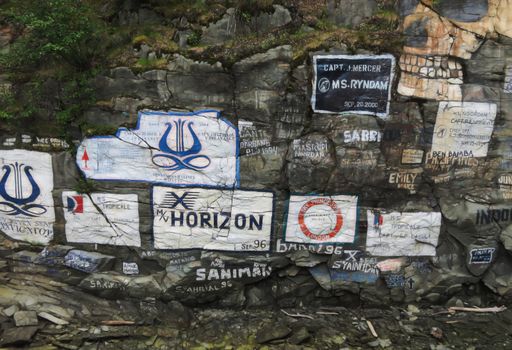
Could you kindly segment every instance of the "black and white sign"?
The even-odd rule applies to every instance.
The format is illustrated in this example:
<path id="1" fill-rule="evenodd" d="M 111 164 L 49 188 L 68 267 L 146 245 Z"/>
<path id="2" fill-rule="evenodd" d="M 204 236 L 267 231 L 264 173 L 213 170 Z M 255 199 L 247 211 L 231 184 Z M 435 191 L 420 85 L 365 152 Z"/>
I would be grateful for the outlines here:
<path id="1" fill-rule="evenodd" d="M 154 240 L 156 249 L 202 249 L 232 251 L 270 251 L 270 242 L 274 196 L 272 192 L 236 190 L 227 190 L 200 188 L 182 188 L 153 186 Z"/>
<path id="2" fill-rule="evenodd" d="M 490 247 L 492 248 L 480 248 L 472 249 L 470 252 L 470 264 L 487 264 L 492 262 L 494 251 L 495 253 L 495 248 Z"/>
<path id="3" fill-rule="evenodd" d="M 389 103 L 395 63 L 394 56 L 388 54 L 379 56 L 361 55 L 318 55 L 313 57 L 314 75 L 311 102 L 314 112 L 321 113 L 335 113 L 348 112 L 360 114 L 369 114 L 381 117 L 387 117 L 389 110 Z"/>

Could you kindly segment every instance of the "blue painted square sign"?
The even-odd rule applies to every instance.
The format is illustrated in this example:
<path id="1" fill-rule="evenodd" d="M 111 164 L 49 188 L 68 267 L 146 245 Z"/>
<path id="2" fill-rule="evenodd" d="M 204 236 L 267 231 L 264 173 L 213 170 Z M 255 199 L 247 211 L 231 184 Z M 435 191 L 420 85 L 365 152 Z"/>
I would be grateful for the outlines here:
<path id="1" fill-rule="evenodd" d="M 319 55 L 313 57 L 314 77 L 311 101 L 313 112 L 322 113 L 350 113 L 375 115 L 381 117 L 388 117 L 390 96 L 395 61 L 394 56 L 387 54 L 378 56 L 360 55 Z"/>

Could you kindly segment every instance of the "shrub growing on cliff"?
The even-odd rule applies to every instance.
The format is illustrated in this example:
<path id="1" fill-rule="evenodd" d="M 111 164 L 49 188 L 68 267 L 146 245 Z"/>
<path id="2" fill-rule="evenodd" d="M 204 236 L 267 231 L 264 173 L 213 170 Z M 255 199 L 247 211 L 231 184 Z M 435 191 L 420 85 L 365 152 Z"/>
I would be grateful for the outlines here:
<path id="1" fill-rule="evenodd" d="M 36 68 L 51 62 L 60 62 L 68 64 L 78 70 L 85 70 L 94 65 L 96 59 L 100 54 L 101 36 L 102 28 L 101 23 L 95 16 L 91 9 L 85 2 L 77 0 L 53 0 L 31 1 L 24 0 L 15 2 L 7 12 L 7 20 L 23 28 L 22 34 L 12 45 L 10 51 L 0 57 L 0 63 L 3 68 L 18 71 L 24 71 Z"/>
<path id="2" fill-rule="evenodd" d="M 105 25 L 87 1 L 75 0 L 43 0 L 39 1 L 23 0 L 9 1 L 2 6 L 4 21 L 19 29 L 19 35 L 6 53 L 0 55 L 0 70 L 7 73 L 12 84 L 11 97 L 0 99 L 0 116 L 13 120 L 17 118 L 38 117 L 45 115 L 56 118 L 59 123 L 64 126 L 81 115 L 86 108 L 94 101 L 90 81 L 105 54 Z M 52 87 L 53 91 L 45 91 L 47 85 Z M 30 88 L 32 92 L 28 97 L 26 93 Z M 51 98 L 46 98 L 49 93 Z"/>

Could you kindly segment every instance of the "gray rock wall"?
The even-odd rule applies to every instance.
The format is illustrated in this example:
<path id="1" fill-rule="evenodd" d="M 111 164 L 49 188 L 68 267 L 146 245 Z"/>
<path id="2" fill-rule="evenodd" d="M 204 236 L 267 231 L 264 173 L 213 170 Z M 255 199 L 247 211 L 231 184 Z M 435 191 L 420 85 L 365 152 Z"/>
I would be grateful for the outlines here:
<path id="1" fill-rule="evenodd" d="M 232 187 L 273 193 L 271 226 L 271 235 L 246 248 L 235 245 L 228 252 L 199 245 L 195 248 L 155 249 L 158 245 L 153 196 L 153 183 L 186 186 L 186 190 L 197 191 L 198 183 L 151 179 L 133 182 L 115 176 L 108 181 L 96 180 L 85 171 L 100 156 L 92 151 L 85 157 L 84 131 L 73 130 L 76 145 L 70 145 L 55 135 L 39 135 L 36 126 L 20 126 L 15 133 L 0 134 L 0 163 L 2 167 L 0 186 L 0 269 L 42 274 L 106 298 L 147 297 L 181 301 L 191 305 L 210 303 L 224 307 L 246 307 L 344 304 L 453 303 L 459 298 L 477 307 L 494 301 L 508 302 L 512 294 L 512 194 L 510 120 L 512 95 L 504 82 L 509 81 L 511 42 L 495 14 L 505 9 L 490 7 L 487 14 L 462 25 L 442 1 L 440 15 L 413 1 L 404 1 L 403 33 L 415 40 L 405 40 L 404 55 L 393 54 L 397 62 L 389 86 L 392 95 L 387 116 L 346 112 L 314 113 L 310 100 L 315 88 L 314 56 L 364 54 L 371 58 L 381 52 L 350 51 L 336 43 L 297 60 L 293 45 L 280 45 L 238 60 L 234 65 L 202 61 L 182 53 L 169 56 L 166 68 L 137 72 L 121 66 L 95 78 L 96 99 L 106 102 L 85 112 L 85 121 L 113 128 L 136 126 L 141 111 L 173 111 L 181 115 L 194 111 L 215 110 L 233 126 L 239 138 L 227 142 L 237 147 L 236 169 L 226 166 L 226 174 L 233 170 L 240 179 L 232 186 L 216 183 L 223 195 L 233 199 Z M 9 150 L 32 150 L 51 154 L 53 183 L 40 183 L 41 188 L 51 187 L 53 204 L 46 202 L 46 210 L 54 213 L 53 236 L 47 243 L 29 236 L 29 232 L 13 234 L 19 227 L 38 227 L 27 206 L 39 200 L 13 201 L 6 197 L 26 198 L 29 178 L 12 178 L 7 171 L 14 161 L 7 155 Z M 241 26 L 234 10 L 228 10 L 221 19 L 202 28 L 202 44 L 215 45 L 248 33 L 253 27 L 265 32 L 287 25 L 293 17 L 284 6 L 274 5 L 274 12 L 262 14 Z M 158 135 L 143 136 L 133 151 L 119 151 L 112 162 L 121 161 L 144 178 L 149 165 L 143 164 L 137 146 L 153 156 L 163 151 L 158 142 L 164 130 Z M 119 201 L 136 208 L 137 215 L 113 217 L 108 205 L 90 194 L 136 195 L 136 202 Z M 94 222 L 82 222 L 78 228 L 86 241 L 70 242 L 69 222 L 80 213 L 81 200 L 91 200 Z M 442 128 L 457 118 L 476 118 L 489 128 L 488 136 L 470 127 L 445 137 Z M 338 9 L 346 5 L 352 12 L 356 2 L 328 1 L 326 7 L 337 24 L 357 25 L 361 20 Z M 120 222 L 136 229 L 140 242 L 132 244 L 103 237 L 100 230 L 118 233 Z M 118 21 L 125 23 L 162 21 L 155 13 L 140 10 L 135 18 L 127 8 Z M 437 44 L 440 32 L 456 38 L 455 44 L 442 53 Z M 253 211 L 265 206 L 256 191 L 246 205 Z M 366 2 L 363 15 L 369 18 L 376 9 L 375 1 Z M 196 230 L 187 235 L 178 230 L 184 241 L 193 242 Z M 357 196 L 357 206 L 346 204 L 345 196 Z M 191 168 L 181 167 L 169 169 L 175 176 Z M 221 207 L 233 214 L 242 204 Z M 106 146 L 105 152 L 122 150 L 118 145 Z M 442 106 L 449 111 L 461 108 L 446 118 Z M 9 203 L 30 213 L 14 212 Z M 127 143 L 126 138 L 117 134 L 116 142 Z M 430 229 L 431 237 L 415 235 Z M 214 209 L 206 204 L 197 213 Z M 212 242 L 231 241 L 214 236 Z M 398 220 L 396 226 L 388 226 L 388 220 Z M 314 206 L 324 208 L 314 216 Z M 431 213 L 441 221 L 426 219 Z M 294 236 L 314 231 L 298 240 Z M 359 96 L 365 96 L 369 90 L 361 89 Z M 295 222 L 302 211 L 306 218 Z M 338 94 L 340 103 L 348 95 Z M 335 238 L 321 236 L 330 231 Z M 341 215 L 342 229 L 337 227 Z"/>

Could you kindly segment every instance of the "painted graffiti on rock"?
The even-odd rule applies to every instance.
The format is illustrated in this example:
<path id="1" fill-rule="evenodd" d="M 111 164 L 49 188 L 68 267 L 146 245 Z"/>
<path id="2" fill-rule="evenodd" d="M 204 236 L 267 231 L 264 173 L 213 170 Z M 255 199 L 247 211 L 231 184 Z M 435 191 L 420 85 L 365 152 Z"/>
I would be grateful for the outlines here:
<path id="1" fill-rule="evenodd" d="M 507 65 L 505 68 L 505 72 L 504 87 L 503 89 L 504 93 L 512 93 L 512 65 Z"/>
<path id="2" fill-rule="evenodd" d="M 375 130 L 347 130 L 343 132 L 343 139 L 344 143 L 368 142 L 370 143 L 374 142 L 377 143 L 381 141 L 382 137 L 382 132 Z"/>
<path id="3" fill-rule="evenodd" d="M 393 274 L 388 274 L 384 276 L 386 284 L 388 288 L 397 288 L 402 289 L 407 288 L 411 290 L 413 289 L 415 281 L 412 277 L 407 278 L 402 274 L 397 274 L 391 273 Z"/>
<path id="4" fill-rule="evenodd" d="M 68 242 L 81 243 L 94 243 L 111 245 L 130 246 L 140 247 L 141 243 L 139 229 L 138 196 L 134 194 L 91 193 L 90 195 L 82 194 L 71 191 L 65 191 L 61 194 L 64 206 L 64 215 L 66 222 L 65 229 Z"/>
<path id="5" fill-rule="evenodd" d="M 384 117 L 388 117 L 390 96 L 395 64 L 394 56 L 390 55 L 371 56 L 367 55 L 314 55 L 313 60 L 314 75 L 311 102 L 314 112 L 321 113 L 334 113 L 347 112 L 359 114 L 370 114 Z"/>
<path id="6" fill-rule="evenodd" d="M 388 182 L 393 185 L 398 189 L 405 189 L 412 193 L 416 192 L 421 183 L 421 175 L 423 171 L 423 168 L 416 168 L 414 169 L 400 169 L 397 171 L 391 172 L 389 176 Z"/>
<path id="7" fill-rule="evenodd" d="M 83 141 L 77 149 L 77 164 L 86 177 L 97 180 L 113 180 L 155 182 L 182 185 L 205 185 L 223 187 L 232 187 L 238 183 L 238 132 L 232 124 L 220 117 L 217 111 L 202 111 L 190 113 L 170 112 L 171 113 L 145 111 L 140 114 L 137 129 L 119 129 L 115 136 L 90 138 Z"/>
<path id="8" fill-rule="evenodd" d="M 278 155 L 278 147 L 272 144 L 272 136 L 263 128 L 257 127 L 253 122 L 240 120 L 238 124 L 240 136 L 240 154 L 243 156 L 268 155 Z"/>
<path id="9" fill-rule="evenodd" d="M 304 158 L 309 159 L 314 161 L 322 159 L 329 155 L 329 146 L 327 141 L 321 142 L 312 142 L 306 139 L 297 139 L 293 141 L 292 146 L 293 156 L 297 158 Z"/>
<path id="10" fill-rule="evenodd" d="M 251 263 L 235 264 L 230 264 L 226 263 L 220 259 L 216 259 L 211 262 L 210 266 L 196 269 L 196 274 L 195 281 L 209 281 L 232 280 L 259 280 L 271 276 L 272 268 L 269 264 L 255 262 Z"/>
<path id="11" fill-rule="evenodd" d="M 425 212 L 403 213 L 398 212 L 384 213 L 367 210 L 368 223 L 367 242 L 367 247 L 366 251 L 370 254 L 376 256 L 435 256 L 437 243 L 441 225 L 441 213 L 435 212 Z"/>
<path id="12" fill-rule="evenodd" d="M 423 161 L 424 150 L 413 149 L 404 149 L 402 152 L 401 164 L 421 164 Z"/>
<path id="13" fill-rule="evenodd" d="M 123 262 L 122 265 L 123 273 L 126 275 L 138 275 L 139 273 L 139 268 L 137 263 L 133 262 Z"/>
<path id="14" fill-rule="evenodd" d="M 324 244 L 320 245 L 316 244 L 308 244 L 292 243 L 286 242 L 278 238 L 276 246 L 276 253 L 283 253 L 299 251 L 308 251 L 312 253 L 319 254 L 324 254 L 329 255 L 333 254 L 335 255 L 339 255 L 343 254 L 343 247 L 334 245 Z"/>
<path id="15" fill-rule="evenodd" d="M 510 174 L 501 174 L 497 180 L 498 185 L 503 199 L 512 199 L 512 175 Z"/>
<path id="16" fill-rule="evenodd" d="M 493 259 L 493 255 L 496 249 L 491 247 L 487 247 L 489 248 L 476 248 L 471 250 L 470 252 L 470 256 L 469 263 L 472 264 L 487 264 L 491 263 Z"/>
<path id="17" fill-rule="evenodd" d="M 447 172 L 453 169 L 462 168 L 466 167 L 473 168 L 479 166 L 479 159 L 472 156 L 468 156 L 448 155 L 446 153 L 432 152 L 427 152 L 425 159 L 425 169 L 436 173 L 443 172 Z"/>
<path id="18" fill-rule="evenodd" d="M 83 272 L 90 273 L 97 271 L 100 265 L 104 265 L 113 260 L 114 258 L 113 256 L 109 256 L 99 253 L 73 249 L 74 250 L 69 251 L 64 258 L 64 265 L 69 267 Z"/>
<path id="19" fill-rule="evenodd" d="M 379 270 L 377 266 L 377 259 L 374 257 L 369 257 L 365 256 L 364 252 L 359 250 L 345 250 L 341 258 L 337 257 L 333 257 L 329 262 L 329 266 L 338 277 L 346 281 L 359 282 L 373 283 L 379 278 Z"/>
<path id="20" fill-rule="evenodd" d="M 236 190 L 227 190 L 204 188 L 181 188 L 154 186 L 153 191 L 154 236 L 156 249 L 202 249 L 236 251 L 268 251 L 270 247 L 270 239 L 272 228 L 273 204 L 274 196 L 272 192 Z"/>
<path id="21" fill-rule="evenodd" d="M 336 195 L 332 196 L 296 195 L 292 195 L 289 200 L 288 210 L 285 234 L 285 241 L 289 242 L 325 244 L 326 243 L 354 243 L 357 231 L 358 196 Z"/>
<path id="22" fill-rule="evenodd" d="M 475 216 L 475 221 L 476 225 L 487 225 L 496 223 L 497 224 L 504 223 L 508 223 L 512 221 L 512 207 L 494 206 L 484 209 L 477 209 Z"/>
<path id="23" fill-rule="evenodd" d="M 463 157 L 483 157 L 487 156 L 488 147 L 493 130 L 497 109 L 496 104 L 490 103 L 466 102 L 440 102 L 435 125 L 432 143 L 432 152 L 434 156 Z"/>
<path id="24" fill-rule="evenodd" d="M 3 150 L 0 156 L 0 231 L 13 239 L 26 241 L 31 243 L 46 244 L 53 239 L 53 226 L 55 219 L 53 199 L 52 195 L 53 185 L 53 177 L 52 162 L 50 154 L 32 151 L 20 150 Z"/>
<path id="25" fill-rule="evenodd" d="M 392 259 L 387 259 L 380 261 L 376 264 L 377 268 L 382 272 L 397 272 L 401 270 L 401 269 L 405 264 L 406 263 L 405 258 L 390 258 Z"/>

